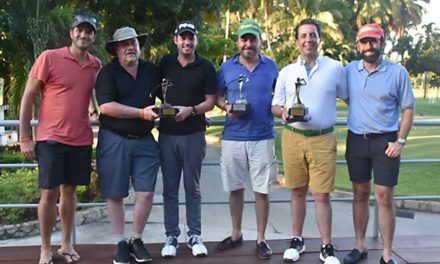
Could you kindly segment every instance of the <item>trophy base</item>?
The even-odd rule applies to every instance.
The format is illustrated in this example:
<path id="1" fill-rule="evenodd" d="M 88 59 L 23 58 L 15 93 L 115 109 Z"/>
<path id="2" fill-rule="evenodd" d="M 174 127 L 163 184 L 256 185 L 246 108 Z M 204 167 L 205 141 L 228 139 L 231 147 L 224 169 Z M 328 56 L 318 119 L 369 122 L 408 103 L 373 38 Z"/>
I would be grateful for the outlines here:
<path id="1" fill-rule="evenodd" d="M 250 106 L 251 105 L 247 104 L 236 103 L 231 105 L 231 110 L 228 112 L 235 114 L 242 114 L 246 113 L 250 111 Z"/>
<path id="2" fill-rule="evenodd" d="M 170 107 L 157 107 L 152 110 L 158 115 L 161 117 L 173 117 L 180 111 L 176 108 Z"/>
<path id="3" fill-rule="evenodd" d="M 292 122 L 306 122 L 309 120 L 304 117 L 307 115 L 308 111 L 308 109 L 301 105 L 302 106 L 294 106 L 288 110 L 288 116 L 287 121 Z"/>

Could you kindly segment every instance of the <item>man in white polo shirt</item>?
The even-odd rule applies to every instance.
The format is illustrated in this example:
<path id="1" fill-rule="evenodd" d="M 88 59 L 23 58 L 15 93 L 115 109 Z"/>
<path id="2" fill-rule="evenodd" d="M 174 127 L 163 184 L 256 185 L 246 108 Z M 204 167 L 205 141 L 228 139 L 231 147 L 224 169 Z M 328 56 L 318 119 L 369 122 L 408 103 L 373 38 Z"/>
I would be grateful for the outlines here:
<path id="1" fill-rule="evenodd" d="M 336 98 L 347 99 L 346 75 L 342 63 L 320 55 L 318 51 L 320 40 L 320 25 L 312 19 L 304 19 L 295 29 L 297 46 L 300 52 L 298 59 L 281 70 L 276 84 L 274 97 L 272 103 L 272 111 L 275 116 L 281 117 L 285 125 L 282 134 L 282 150 L 285 174 L 285 186 L 292 190 L 291 196 L 292 238 L 290 246 L 284 253 L 283 259 L 287 262 L 297 261 L 305 248 L 304 240 L 302 234 L 306 211 L 306 197 L 310 186 L 316 205 L 316 219 L 321 236 L 322 244 L 320 251 L 320 259 L 326 263 L 340 263 L 335 256 L 331 240 L 332 211 L 330 201 L 330 194 L 333 190 L 334 186 L 336 155 L 336 139 L 333 133 L 333 126 L 336 121 Z M 308 113 L 304 121 L 294 122 L 289 118 L 288 110 L 297 101 L 296 84 L 299 80 L 302 84 L 299 93 L 299 98 L 308 109 Z"/>

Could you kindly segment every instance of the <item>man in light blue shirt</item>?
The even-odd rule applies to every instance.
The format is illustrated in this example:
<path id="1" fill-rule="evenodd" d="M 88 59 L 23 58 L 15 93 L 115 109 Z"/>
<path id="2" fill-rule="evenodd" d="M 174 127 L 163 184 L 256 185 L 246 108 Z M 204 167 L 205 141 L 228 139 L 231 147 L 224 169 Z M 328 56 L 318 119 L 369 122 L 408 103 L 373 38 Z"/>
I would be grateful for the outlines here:
<path id="1" fill-rule="evenodd" d="M 379 208 L 379 227 L 383 243 L 383 254 L 380 260 L 380 264 L 397 263 L 392 257 L 392 243 L 395 226 L 395 211 L 393 199 L 394 187 L 397 184 L 400 164 L 400 156 L 411 128 L 414 114 L 415 99 L 413 94 L 409 76 L 406 70 L 401 66 L 382 58 L 381 54 L 385 45 L 383 30 L 376 24 L 366 24 L 359 29 L 356 40 L 357 48 L 363 60 L 351 62 L 346 68 L 349 97 L 348 133 L 347 140 L 346 157 L 350 178 L 353 184 L 354 197 L 353 202 L 353 216 L 356 238 L 356 246 L 344 259 L 344 264 L 353 264 L 367 257 L 368 253 L 365 242 L 365 234 L 368 222 L 369 212 L 369 198 L 371 191 L 370 181 L 372 171 L 374 175 L 374 184 L 376 200 Z M 399 124 L 399 113 L 402 108 L 401 119 Z"/>

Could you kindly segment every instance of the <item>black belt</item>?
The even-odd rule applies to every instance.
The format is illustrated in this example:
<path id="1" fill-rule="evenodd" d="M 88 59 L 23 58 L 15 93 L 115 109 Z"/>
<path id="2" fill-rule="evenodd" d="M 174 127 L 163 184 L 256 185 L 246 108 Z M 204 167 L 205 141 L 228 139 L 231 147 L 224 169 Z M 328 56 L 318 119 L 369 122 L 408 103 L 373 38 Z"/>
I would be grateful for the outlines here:
<path id="1" fill-rule="evenodd" d="M 375 133 L 359 134 L 353 133 L 353 132 L 349 130 L 349 133 L 356 136 L 363 137 L 365 139 L 372 139 L 381 137 L 385 137 L 392 136 L 397 134 L 397 131 L 389 132 L 379 133 Z"/>
<path id="2" fill-rule="evenodd" d="M 113 133 L 123 137 L 127 139 L 141 139 L 149 136 L 150 134 L 151 133 L 141 134 L 134 134 L 126 133 L 118 131 L 112 129 L 104 128 L 107 130 Z"/>

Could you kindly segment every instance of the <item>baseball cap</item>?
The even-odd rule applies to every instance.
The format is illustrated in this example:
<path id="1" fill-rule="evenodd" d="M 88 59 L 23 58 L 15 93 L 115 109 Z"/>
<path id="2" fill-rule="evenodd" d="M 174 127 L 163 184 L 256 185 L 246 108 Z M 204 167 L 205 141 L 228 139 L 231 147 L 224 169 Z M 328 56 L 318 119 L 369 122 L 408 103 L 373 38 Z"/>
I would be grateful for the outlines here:
<path id="1" fill-rule="evenodd" d="M 96 27 L 97 21 L 98 20 L 94 17 L 86 15 L 76 15 L 73 20 L 71 27 L 72 28 L 76 27 L 79 25 L 83 23 L 86 23 L 90 25 L 94 30 L 96 33 L 97 25 Z"/>
<path id="2" fill-rule="evenodd" d="M 371 38 L 375 38 L 377 39 L 384 38 L 384 33 L 381 27 L 378 25 L 374 23 L 370 24 L 366 24 L 360 27 L 357 34 L 356 38 L 356 42 L 364 38 L 370 37 Z"/>
<path id="3" fill-rule="evenodd" d="M 255 37 L 260 37 L 261 33 L 261 30 L 259 25 L 256 21 L 250 20 L 245 20 L 241 22 L 238 29 L 238 37 L 240 37 L 246 34 L 251 34 L 257 36 Z"/>
<path id="4" fill-rule="evenodd" d="M 188 21 L 184 21 L 177 25 L 177 26 L 174 33 L 175 35 L 179 35 L 183 33 L 184 32 L 189 32 L 195 35 L 199 34 L 198 33 L 195 26 L 192 22 Z"/>

